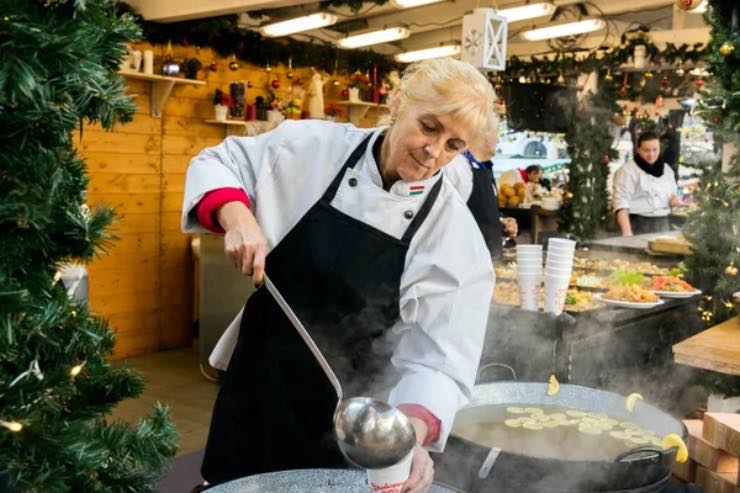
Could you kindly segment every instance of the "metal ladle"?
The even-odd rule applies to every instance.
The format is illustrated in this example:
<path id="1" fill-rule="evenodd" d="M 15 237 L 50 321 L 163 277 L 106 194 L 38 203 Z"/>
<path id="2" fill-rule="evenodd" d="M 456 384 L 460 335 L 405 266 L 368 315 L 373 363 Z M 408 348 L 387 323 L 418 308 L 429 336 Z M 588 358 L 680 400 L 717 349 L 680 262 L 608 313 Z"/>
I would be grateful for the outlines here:
<path id="1" fill-rule="evenodd" d="M 293 325 L 312 353 L 336 391 L 338 400 L 333 419 L 336 438 L 340 450 L 349 461 L 364 469 L 378 469 L 392 466 L 406 457 L 413 448 L 416 442 L 415 431 L 406 415 L 397 409 L 378 399 L 363 397 L 344 399 L 342 387 L 335 373 L 301 322 L 266 274 L 264 284 Z"/>

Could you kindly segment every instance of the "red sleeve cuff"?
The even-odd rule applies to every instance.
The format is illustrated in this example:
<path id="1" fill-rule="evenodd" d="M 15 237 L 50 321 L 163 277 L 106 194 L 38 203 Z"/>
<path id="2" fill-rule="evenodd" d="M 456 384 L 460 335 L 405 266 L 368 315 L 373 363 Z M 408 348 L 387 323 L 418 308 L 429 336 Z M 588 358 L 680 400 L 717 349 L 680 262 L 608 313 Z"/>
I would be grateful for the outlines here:
<path id="1" fill-rule="evenodd" d="M 207 192 L 199 202 L 196 207 L 197 217 L 200 224 L 205 228 L 212 232 L 219 233 L 223 233 L 224 231 L 217 221 L 216 214 L 220 207 L 227 203 L 236 201 L 244 203 L 248 208 L 250 204 L 249 198 L 244 190 L 236 188 L 222 188 Z"/>
<path id="2" fill-rule="evenodd" d="M 396 407 L 409 417 L 413 417 L 422 420 L 427 426 L 427 434 L 424 441 L 423 446 L 427 446 L 439 439 L 441 425 L 441 421 L 436 416 L 423 406 L 409 403 L 410 404 L 401 404 Z"/>

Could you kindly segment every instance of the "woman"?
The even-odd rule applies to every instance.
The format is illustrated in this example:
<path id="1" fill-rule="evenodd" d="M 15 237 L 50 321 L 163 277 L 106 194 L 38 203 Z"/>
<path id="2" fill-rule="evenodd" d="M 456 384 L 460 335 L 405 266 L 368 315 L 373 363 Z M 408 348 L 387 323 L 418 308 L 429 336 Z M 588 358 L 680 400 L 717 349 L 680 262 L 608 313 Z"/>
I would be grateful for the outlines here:
<path id="1" fill-rule="evenodd" d="M 440 169 L 459 153 L 472 146 L 495 124 L 492 89 L 484 77 L 468 64 L 453 60 L 435 60 L 412 65 L 402 78 L 400 96 L 391 103 L 391 124 L 388 128 L 364 129 L 318 121 L 286 122 L 273 131 L 253 138 L 230 138 L 194 158 L 188 170 L 183 212 L 183 230 L 189 232 L 223 228 L 225 251 L 239 269 L 261 284 L 265 271 L 306 326 L 342 382 L 346 396 L 368 395 L 383 398 L 407 414 L 418 436 L 407 491 L 424 492 L 432 482 L 433 465 L 426 448 L 442 450 L 456 411 L 466 402 L 475 379 L 494 282 L 490 257 L 475 223 L 456 191 L 443 178 Z M 297 333 L 268 292 L 261 288 L 249 298 L 240 320 L 231 325 L 219 350 L 229 364 L 214 409 L 202 471 L 205 480 L 215 484 L 250 474 L 286 469 L 346 467 L 332 434 L 331 421 L 336 401 L 335 392 Z"/>
<path id="2" fill-rule="evenodd" d="M 615 174 L 613 182 L 613 205 L 622 236 L 665 231 L 670 229 L 668 218 L 671 208 L 680 205 L 677 195 L 677 186 L 673 170 L 660 159 L 660 149 L 659 136 L 654 131 L 645 131 L 638 136 L 636 149 L 632 159 L 620 167 Z"/>
<path id="3" fill-rule="evenodd" d="M 461 197 L 465 201 L 479 228 L 490 253 L 492 260 L 498 260 L 503 252 L 504 237 L 515 238 L 518 232 L 518 224 L 515 218 L 501 218 L 497 196 L 497 187 L 492 171 L 493 162 L 489 159 L 485 161 L 479 161 L 470 151 L 466 152 L 454 158 L 452 162 L 443 169 L 444 175 L 457 190 Z M 481 154 L 492 156 L 493 150 Z M 490 149 L 495 149 L 495 138 L 492 138 L 493 145 Z"/>

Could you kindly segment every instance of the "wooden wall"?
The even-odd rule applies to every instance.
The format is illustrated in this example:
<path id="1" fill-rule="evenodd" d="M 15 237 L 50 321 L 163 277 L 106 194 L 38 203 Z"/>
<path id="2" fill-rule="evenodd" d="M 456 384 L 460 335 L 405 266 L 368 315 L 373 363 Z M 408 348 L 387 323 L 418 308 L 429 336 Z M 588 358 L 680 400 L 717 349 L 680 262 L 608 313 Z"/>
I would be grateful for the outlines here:
<path id="1" fill-rule="evenodd" d="M 229 60 L 217 57 L 210 49 L 175 47 L 175 58 L 196 57 L 207 67 L 215 60 L 218 71 L 201 70 L 197 78 L 207 82 L 204 86 L 176 85 L 163 109 L 161 118 L 152 117 L 150 104 L 151 82 L 127 78 L 127 87 L 139 106 L 134 120 L 109 132 L 97 126 L 84 126 L 81 139 L 76 135 L 80 155 L 86 158 L 90 177 L 89 202 L 91 206 L 102 203 L 114 206 L 120 216 L 113 229 L 120 239 L 103 255 L 89 265 L 89 294 L 91 310 L 107 318 L 118 337 L 113 358 L 118 359 L 191 344 L 193 311 L 193 266 L 189 236 L 180 232 L 180 215 L 185 172 L 191 158 L 204 148 L 217 144 L 228 134 L 244 132 L 238 127 L 209 124 L 204 121 L 213 118 L 212 95 L 217 88 L 227 91 L 229 82 L 236 80 L 250 80 L 254 87 L 248 90 L 248 102 L 252 103 L 257 95 L 267 96 L 266 86 L 272 79 L 279 78 L 282 86 L 277 92 L 282 99 L 290 99 L 291 83 L 286 77 L 287 67 L 278 65 L 269 74 L 263 68 L 242 64 L 238 71 L 228 69 Z M 342 86 L 327 85 L 327 99 L 339 99 Z M 311 74 L 310 69 L 294 70 L 295 78 L 302 78 L 306 88 Z M 163 53 L 163 46 L 154 46 L 155 62 Z M 152 48 L 144 44 L 134 47 L 141 50 Z"/>

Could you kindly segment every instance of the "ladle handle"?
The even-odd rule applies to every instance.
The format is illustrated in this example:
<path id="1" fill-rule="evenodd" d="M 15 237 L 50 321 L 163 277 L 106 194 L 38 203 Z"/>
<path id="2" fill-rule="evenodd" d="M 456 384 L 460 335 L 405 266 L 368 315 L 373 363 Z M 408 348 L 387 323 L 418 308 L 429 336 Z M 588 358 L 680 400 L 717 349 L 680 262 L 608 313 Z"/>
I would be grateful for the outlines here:
<path id="1" fill-rule="evenodd" d="M 343 397 L 343 393 L 341 385 L 336 375 L 310 335 L 286 301 L 266 274 L 264 276 L 264 284 L 299 334 L 319 364 L 333 386 L 337 394 L 338 401 L 342 401 Z"/>

